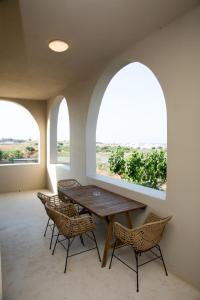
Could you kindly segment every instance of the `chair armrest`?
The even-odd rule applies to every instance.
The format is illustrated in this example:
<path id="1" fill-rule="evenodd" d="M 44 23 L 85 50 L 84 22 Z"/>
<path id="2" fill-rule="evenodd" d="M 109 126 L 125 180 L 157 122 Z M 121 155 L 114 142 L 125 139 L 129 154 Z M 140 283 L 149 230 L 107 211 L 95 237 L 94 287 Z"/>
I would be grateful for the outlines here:
<path id="1" fill-rule="evenodd" d="M 133 229 L 129 229 L 125 227 L 119 223 L 114 223 L 114 233 L 117 239 L 118 239 L 124 243 L 124 244 L 128 244 L 133 246 L 136 250 L 141 252 L 144 251 L 148 250 L 156 246 L 160 241 L 162 237 L 163 232 L 167 223 L 171 220 L 171 216 L 170 216 L 157 221 L 146 223 Z"/>
<path id="2" fill-rule="evenodd" d="M 50 196 L 47 195 L 40 192 L 39 193 L 38 191 L 37 196 L 41 201 L 43 204 L 44 206 L 47 201 L 48 201 Z"/>

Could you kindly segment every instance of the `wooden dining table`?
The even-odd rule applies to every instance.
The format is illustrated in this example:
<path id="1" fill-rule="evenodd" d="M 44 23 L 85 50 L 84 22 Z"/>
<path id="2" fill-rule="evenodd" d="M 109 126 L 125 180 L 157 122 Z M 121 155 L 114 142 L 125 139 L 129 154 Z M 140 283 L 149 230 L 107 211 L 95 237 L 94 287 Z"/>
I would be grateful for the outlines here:
<path id="1" fill-rule="evenodd" d="M 114 219 L 116 215 L 124 213 L 127 219 L 128 227 L 132 229 L 132 222 L 130 214 L 131 210 L 132 211 L 143 209 L 147 206 L 146 205 L 137 201 L 130 199 L 115 193 L 109 191 L 94 185 L 88 185 L 84 186 L 80 186 L 69 189 L 59 188 L 59 193 L 61 193 L 69 198 L 74 202 L 78 204 L 93 214 L 107 221 L 107 231 L 105 240 L 103 257 L 101 266 L 104 267 L 106 266 L 109 249 L 112 248 L 113 226 Z"/>

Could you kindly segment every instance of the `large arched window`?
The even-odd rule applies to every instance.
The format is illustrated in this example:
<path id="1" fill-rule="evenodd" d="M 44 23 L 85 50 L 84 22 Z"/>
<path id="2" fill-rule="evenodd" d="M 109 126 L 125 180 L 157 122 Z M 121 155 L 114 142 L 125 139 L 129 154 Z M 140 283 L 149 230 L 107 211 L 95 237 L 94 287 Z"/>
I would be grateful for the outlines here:
<path id="1" fill-rule="evenodd" d="M 135 62 L 128 65 L 121 69 L 112 79 L 107 87 L 103 97 L 99 113 L 96 132 L 96 170 L 97 174 L 108 176 L 149 187 L 162 190 L 166 190 L 167 154 L 167 117 L 165 100 L 161 86 L 152 71 L 143 64 Z"/>
<path id="2" fill-rule="evenodd" d="M 40 138 L 39 128 L 37 123 L 30 112 L 22 106 L 18 104 L 8 101 L 0 100 L 0 164 L 8 164 L 31 163 L 38 163 L 39 159 L 39 136 Z"/>
<path id="3" fill-rule="evenodd" d="M 57 162 L 60 163 L 64 163 L 69 164 L 70 160 L 70 135 L 69 120 L 69 116 L 67 103 L 65 98 L 64 97 L 60 103 L 58 112 L 57 129 Z"/>

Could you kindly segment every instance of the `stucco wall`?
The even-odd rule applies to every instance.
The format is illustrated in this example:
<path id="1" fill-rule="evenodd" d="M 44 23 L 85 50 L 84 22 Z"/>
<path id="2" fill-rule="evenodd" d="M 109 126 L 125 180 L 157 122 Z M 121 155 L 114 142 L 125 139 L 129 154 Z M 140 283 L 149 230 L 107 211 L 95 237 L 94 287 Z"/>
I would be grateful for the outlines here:
<path id="1" fill-rule="evenodd" d="M 162 243 L 163 250 L 169 270 L 175 273 L 200 289 L 200 262 L 198 258 L 200 250 L 200 240 L 199 236 L 200 222 L 199 214 L 200 208 L 199 194 L 200 142 L 199 136 L 200 120 L 199 116 L 200 106 L 200 91 L 199 87 L 200 69 L 200 8 L 197 8 L 184 16 L 132 46 L 119 56 L 115 58 L 107 65 L 103 65 L 98 74 L 92 74 L 91 78 L 72 87 L 63 92 L 67 99 L 71 123 L 71 169 L 61 175 L 65 177 L 76 177 L 83 183 L 96 183 L 106 188 L 143 202 L 147 204 L 149 210 L 153 210 L 164 216 L 173 214 L 173 220 L 169 225 Z M 168 172 L 166 200 L 162 200 L 99 181 L 86 176 L 86 163 L 88 172 L 94 164 L 95 134 L 95 123 L 95 116 L 91 116 L 86 128 L 87 113 L 92 110 L 92 105 L 99 105 L 99 100 L 108 81 L 121 66 L 134 61 L 138 61 L 148 66 L 157 77 L 163 89 L 166 101 L 168 118 Z M 88 152 L 86 160 L 86 148 Z M 54 180 L 59 179 L 55 175 Z M 98 78 L 99 82 L 95 89 Z M 101 74 L 104 68 L 105 73 Z"/>
<path id="2" fill-rule="evenodd" d="M 46 101 L 20 100 L 13 100 L 13 102 L 20 104 L 30 111 L 35 119 L 39 127 L 40 131 L 40 164 L 35 164 L 27 165 L 29 164 L 11 165 L 0 165 L 0 192 L 9 192 L 29 190 L 45 188 L 46 186 L 46 161 L 45 163 L 46 157 Z"/>

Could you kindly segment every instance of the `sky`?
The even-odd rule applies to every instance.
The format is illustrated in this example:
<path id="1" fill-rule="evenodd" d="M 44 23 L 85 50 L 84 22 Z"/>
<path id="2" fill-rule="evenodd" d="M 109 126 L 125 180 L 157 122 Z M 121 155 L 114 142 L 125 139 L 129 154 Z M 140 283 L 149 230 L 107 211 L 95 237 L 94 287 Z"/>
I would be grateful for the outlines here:
<path id="1" fill-rule="evenodd" d="M 153 72 L 141 63 L 131 63 L 119 71 L 111 80 L 104 94 L 101 105 L 98 118 L 96 136 L 96 142 L 129 144 L 142 143 L 167 143 L 167 121 L 165 100 L 162 89 Z"/>
<path id="2" fill-rule="evenodd" d="M 39 140 L 39 133 L 38 126 L 35 120 L 29 111 L 27 110 L 22 106 L 18 104 L 12 102 L 0 100 L 0 139 L 5 138 L 22 139 L 26 139 Z"/>
<path id="3" fill-rule="evenodd" d="M 65 97 L 61 102 L 59 109 L 58 116 L 57 133 L 57 139 L 58 141 L 62 141 L 64 140 L 69 141 L 69 132 L 70 134 L 69 127 L 69 116 L 67 103 Z"/>
<path id="4" fill-rule="evenodd" d="M 140 63 L 131 63 L 120 70 L 111 80 L 104 94 L 100 108 L 97 125 L 96 138 L 96 142 L 125 144 L 150 143 L 166 144 L 167 140 L 167 121 L 165 100 L 161 86 L 155 76 L 150 69 Z M 31 139 L 38 139 L 38 127 L 33 117 L 26 109 L 19 105 L 8 101 L 0 101 L 0 138 Z M 58 123 L 57 127 L 58 131 L 57 137 L 58 141 L 69 140 L 69 117 L 67 103 L 64 98 L 59 108 Z M 27 119 L 27 112 L 29 116 Z"/>

